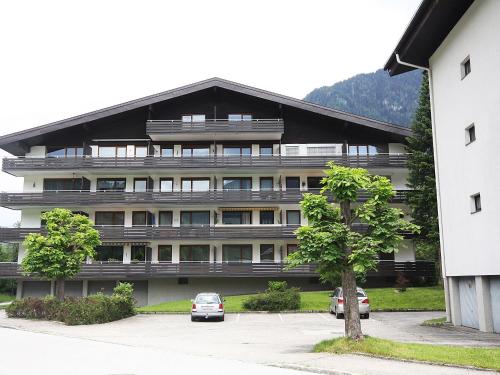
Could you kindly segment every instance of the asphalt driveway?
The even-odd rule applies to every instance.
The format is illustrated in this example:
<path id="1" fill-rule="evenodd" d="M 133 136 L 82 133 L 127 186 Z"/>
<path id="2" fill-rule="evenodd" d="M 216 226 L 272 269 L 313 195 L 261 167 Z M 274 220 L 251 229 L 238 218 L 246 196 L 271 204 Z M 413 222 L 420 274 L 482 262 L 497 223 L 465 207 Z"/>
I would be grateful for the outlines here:
<path id="1" fill-rule="evenodd" d="M 420 364 L 398 362 L 365 357 L 349 356 L 336 356 L 309 353 L 314 344 L 322 340 L 343 335 L 343 320 L 338 320 L 332 315 L 323 313 L 303 314 L 226 314 L 226 322 L 191 322 L 188 315 L 140 315 L 120 321 L 99 325 L 70 327 L 56 322 L 34 321 L 15 319 L 7 319 L 2 311 L 0 317 L 0 326 L 15 328 L 31 332 L 42 333 L 135 347 L 142 349 L 160 350 L 170 353 L 175 353 L 269 365 L 343 371 L 361 374 L 395 374 L 427 371 L 426 375 L 437 374 L 471 374 L 477 371 Z M 474 330 L 462 329 L 422 327 L 420 323 L 425 320 L 442 316 L 443 312 L 412 312 L 410 313 L 372 313 L 370 320 L 362 320 L 363 331 L 367 334 L 379 337 L 411 342 L 460 345 L 500 346 L 500 335 L 480 333 Z"/>

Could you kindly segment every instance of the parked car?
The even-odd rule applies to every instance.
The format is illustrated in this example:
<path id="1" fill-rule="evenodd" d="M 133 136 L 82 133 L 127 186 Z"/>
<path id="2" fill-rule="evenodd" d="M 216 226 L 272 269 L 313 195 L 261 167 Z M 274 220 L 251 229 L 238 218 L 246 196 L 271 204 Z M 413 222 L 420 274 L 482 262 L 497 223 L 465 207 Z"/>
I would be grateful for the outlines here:
<path id="1" fill-rule="evenodd" d="M 192 299 L 191 321 L 195 321 L 201 319 L 209 319 L 213 318 L 220 321 L 224 321 L 224 307 L 223 303 L 224 301 L 219 294 L 215 293 L 199 293 L 193 301 Z"/>
<path id="2" fill-rule="evenodd" d="M 342 319 L 344 316 L 344 301 L 342 289 L 341 287 L 336 288 L 334 293 L 329 296 L 331 296 L 330 313 L 335 314 L 337 319 Z M 361 288 L 357 286 L 357 295 L 359 307 L 360 318 L 365 319 L 369 319 L 370 307 L 369 300 L 367 295 L 365 291 Z"/>

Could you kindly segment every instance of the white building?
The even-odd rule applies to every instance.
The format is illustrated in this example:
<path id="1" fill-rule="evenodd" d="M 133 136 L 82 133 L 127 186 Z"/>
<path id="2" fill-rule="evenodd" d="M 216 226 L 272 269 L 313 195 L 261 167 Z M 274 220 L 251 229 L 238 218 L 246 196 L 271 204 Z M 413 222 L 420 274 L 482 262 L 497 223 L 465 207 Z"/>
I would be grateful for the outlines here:
<path id="1" fill-rule="evenodd" d="M 141 304 L 151 304 L 174 299 L 189 298 L 201 291 L 213 290 L 227 295 L 253 292 L 265 289 L 267 280 L 283 279 L 306 290 L 322 288 L 314 266 L 304 266 L 289 272 L 283 268 L 285 257 L 298 246 L 293 231 L 305 222 L 298 205 L 304 191 L 317 192 L 326 162 L 330 160 L 346 165 L 367 167 L 372 172 L 390 177 L 399 192 L 392 203 L 408 211 L 404 201 L 407 173 L 403 142 L 411 132 L 407 129 L 318 106 L 299 100 L 215 78 L 47 125 L 0 137 L 0 147 L 14 155 L 3 161 L 3 171 L 24 178 L 24 192 L 0 193 L 0 206 L 22 210 L 21 228 L 0 228 L 0 241 L 21 242 L 27 233 L 43 231 L 40 213 L 55 207 L 63 207 L 89 215 L 100 231 L 103 243 L 97 250 L 97 259 L 89 259 L 76 279 L 67 283 L 67 294 L 84 295 L 101 290 L 109 292 L 118 280 L 134 281 L 136 297 Z M 416 262 L 412 241 L 408 238 L 394 257 L 381 259 L 378 273 L 368 274 L 368 281 L 373 284 L 393 284 L 397 271 L 403 271 L 413 282 L 429 276 L 433 266 L 425 262 Z M 53 283 L 23 277 L 17 264 L 0 264 L 0 277 L 18 278 L 18 297 L 53 293 Z M 25 253 L 21 245 L 19 262 Z"/>
<path id="2" fill-rule="evenodd" d="M 458 0 L 448 1 L 424 0 L 385 67 L 393 76 L 420 67 L 429 70 L 436 171 L 437 176 L 443 272 L 447 286 L 447 310 L 452 323 L 489 331 L 500 332 L 500 219 L 498 213 L 500 206 L 500 196 L 496 193 L 500 185 L 500 179 L 495 168 L 500 164 L 500 155 L 495 148 L 500 145 L 500 0 Z"/>

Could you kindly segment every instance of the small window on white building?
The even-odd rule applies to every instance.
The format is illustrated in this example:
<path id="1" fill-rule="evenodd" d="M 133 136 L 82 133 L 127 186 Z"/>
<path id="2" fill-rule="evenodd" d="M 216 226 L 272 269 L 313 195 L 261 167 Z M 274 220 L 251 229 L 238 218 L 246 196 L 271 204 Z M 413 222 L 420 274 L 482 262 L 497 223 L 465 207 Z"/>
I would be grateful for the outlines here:
<path id="1" fill-rule="evenodd" d="M 470 72 L 471 74 L 471 66 L 470 57 L 468 56 L 461 64 L 461 77 L 462 79 L 466 77 Z"/>
<path id="2" fill-rule="evenodd" d="M 465 129 L 466 132 L 465 137 L 466 135 L 466 145 L 467 145 L 475 141 L 476 139 L 475 129 L 475 125 L 473 124 L 470 125 L 470 126 Z"/>
<path id="3" fill-rule="evenodd" d="M 471 196 L 471 213 L 476 213 L 481 211 L 481 198 L 480 193 L 478 193 Z"/>

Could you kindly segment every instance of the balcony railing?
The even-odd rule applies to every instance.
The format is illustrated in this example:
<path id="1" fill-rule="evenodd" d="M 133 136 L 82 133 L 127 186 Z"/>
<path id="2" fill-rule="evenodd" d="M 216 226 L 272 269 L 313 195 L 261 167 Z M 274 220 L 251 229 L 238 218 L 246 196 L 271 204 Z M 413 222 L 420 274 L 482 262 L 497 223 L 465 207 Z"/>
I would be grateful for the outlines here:
<path id="1" fill-rule="evenodd" d="M 42 206 L 73 207 L 78 206 L 119 204 L 134 205 L 156 205 L 163 204 L 174 205 L 197 204 L 215 204 L 254 203 L 289 204 L 298 203 L 302 198 L 304 193 L 310 192 L 315 194 L 319 193 L 319 189 L 311 189 L 307 191 L 295 190 L 280 191 L 282 190 L 262 191 L 234 190 L 216 191 L 182 192 L 183 191 L 165 192 L 152 191 L 146 192 L 104 191 L 93 192 L 89 191 L 47 191 L 35 193 L 0 193 L 0 206 L 11 208 L 30 206 Z M 392 203 L 400 203 L 405 201 L 406 191 L 402 190 L 396 190 Z M 358 197 L 360 201 L 364 201 L 370 197 L 367 193 L 361 192 Z"/>
<path id="2" fill-rule="evenodd" d="M 284 133 L 284 123 L 283 119 L 255 119 L 248 121 L 233 121 L 226 119 L 207 119 L 202 122 L 184 122 L 181 120 L 148 120 L 146 126 L 146 134 L 153 136 L 160 134 L 173 134 L 186 132 L 190 134 L 197 133 L 204 133 L 241 132 L 273 132 Z"/>
<path id="3" fill-rule="evenodd" d="M 152 156 L 142 157 L 119 157 L 113 158 L 88 156 L 69 158 L 3 158 L 2 170 L 12 174 L 23 171 L 63 170 L 95 169 L 107 169 L 114 170 L 119 169 L 130 170 L 139 169 L 143 170 L 166 169 L 202 169 L 206 170 L 217 169 L 245 168 L 252 169 L 290 169 L 313 168 L 325 168 L 325 164 L 330 160 L 340 165 L 353 167 L 376 168 L 406 168 L 407 154 L 379 154 L 377 155 L 362 155 L 291 156 L 274 155 L 266 156 L 232 156 L 214 155 L 203 157 L 156 157 Z"/>
<path id="4" fill-rule="evenodd" d="M 132 227 L 116 226 L 95 226 L 100 232 L 102 241 L 138 241 L 195 239 L 203 240 L 246 239 L 281 239 L 296 238 L 294 231 L 300 226 L 296 225 L 225 225 L 221 226 L 201 225 L 196 226 L 182 226 L 178 227 L 170 226 L 136 226 Z M 18 242 L 23 240 L 30 233 L 45 233 L 45 228 L 0 228 L 0 242 Z M 354 224 L 354 230 L 361 232 L 366 232 L 368 228 L 365 224 Z M 404 238 L 413 238 L 414 234 L 403 232 Z"/>
<path id="5" fill-rule="evenodd" d="M 315 264 L 303 265 L 290 270 L 285 269 L 286 263 L 195 263 L 156 263 L 148 262 L 125 264 L 118 262 L 99 262 L 91 264 L 83 264 L 81 270 L 75 279 L 122 279 L 127 278 L 131 279 L 181 277 L 310 277 L 317 276 Z M 382 261 L 378 263 L 377 271 L 370 271 L 366 277 L 394 277 L 399 273 L 409 279 L 414 280 L 418 278 L 431 278 L 435 276 L 435 270 L 434 263 L 425 261 L 405 262 Z M 0 263 L 0 278 L 25 278 L 20 267 L 17 263 Z"/>

